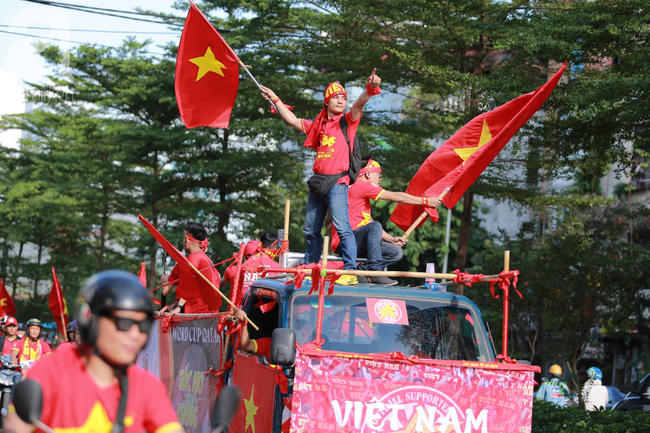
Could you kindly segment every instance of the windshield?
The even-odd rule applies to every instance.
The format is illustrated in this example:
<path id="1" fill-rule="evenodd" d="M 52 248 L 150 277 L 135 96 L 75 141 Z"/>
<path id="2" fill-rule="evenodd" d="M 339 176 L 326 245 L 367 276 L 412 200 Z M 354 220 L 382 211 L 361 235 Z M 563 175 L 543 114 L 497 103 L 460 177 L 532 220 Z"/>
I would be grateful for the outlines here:
<path id="1" fill-rule="evenodd" d="M 389 353 L 398 351 L 408 356 L 415 355 L 426 359 L 492 361 L 490 351 L 481 328 L 479 328 L 480 320 L 473 309 L 468 305 L 456 302 L 417 299 L 413 298 L 393 299 L 368 298 L 359 296 L 335 294 L 325 300 L 323 323 L 323 350 L 330 350 L 357 353 Z M 304 344 L 314 340 L 318 302 L 317 297 L 298 294 L 292 298 L 290 308 L 290 327 L 297 332 L 297 344 Z"/>

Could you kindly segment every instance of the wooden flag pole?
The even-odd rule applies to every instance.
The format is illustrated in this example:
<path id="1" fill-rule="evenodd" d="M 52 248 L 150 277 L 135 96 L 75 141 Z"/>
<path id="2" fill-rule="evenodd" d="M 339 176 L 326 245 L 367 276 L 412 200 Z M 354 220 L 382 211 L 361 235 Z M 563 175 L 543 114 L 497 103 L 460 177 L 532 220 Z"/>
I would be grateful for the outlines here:
<path id="1" fill-rule="evenodd" d="M 207 283 L 233 308 L 234 309 L 238 308 L 230 301 L 230 299 L 223 294 L 212 282 L 195 267 L 192 263 L 188 261 L 189 266 L 196 272 L 195 275 L 200 275 L 203 280 Z M 247 316 L 246 319 L 257 331 L 260 328 L 252 322 Z"/>
<path id="2" fill-rule="evenodd" d="M 289 237 L 290 215 L 290 200 L 286 200 L 285 203 L 285 215 L 283 233 L 283 242 L 287 242 L 289 241 Z"/>
<path id="3" fill-rule="evenodd" d="M 407 239 L 410 235 L 427 216 L 428 214 L 425 210 L 418 218 L 407 230 L 404 234 L 403 237 Z M 449 188 L 445 188 L 441 194 L 439 195 L 438 199 L 442 200 L 449 190 Z"/>

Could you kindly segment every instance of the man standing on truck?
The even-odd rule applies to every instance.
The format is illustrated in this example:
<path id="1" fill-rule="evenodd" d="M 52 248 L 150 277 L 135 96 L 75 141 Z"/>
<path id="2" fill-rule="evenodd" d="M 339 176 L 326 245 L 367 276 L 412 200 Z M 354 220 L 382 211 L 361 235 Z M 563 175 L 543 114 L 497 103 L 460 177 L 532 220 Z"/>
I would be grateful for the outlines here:
<path id="1" fill-rule="evenodd" d="M 59 350 L 33 366 L 22 381 L 36 381 L 42 390 L 42 413 L 40 421 L 55 431 L 95 431 L 154 432 L 177 433 L 183 432 L 164 386 L 154 375 L 133 364 L 146 343 L 153 321 L 153 308 L 148 294 L 137 278 L 122 271 L 106 271 L 91 277 L 82 289 L 77 317 L 82 346 L 78 348 Z M 33 432 L 35 427 L 22 422 L 11 405 L 5 428 L 16 433 Z"/>
<path id="2" fill-rule="evenodd" d="M 299 119 L 287 108 L 271 89 L 262 86 L 263 97 L 270 99 L 276 104 L 279 114 L 287 124 L 308 135 L 303 147 L 317 149 L 317 154 L 313 169 L 316 174 L 340 176 L 336 184 L 323 195 L 317 195 L 310 191 L 308 199 L 304 230 L 306 241 L 305 264 L 317 263 L 322 253 L 323 240 L 321 230 L 328 209 L 331 215 L 333 225 L 338 230 L 341 241 L 341 254 L 344 264 L 343 270 L 355 270 L 357 254 L 356 246 L 348 216 L 348 188 L 351 178 L 346 174 L 350 167 L 350 155 L 364 106 L 372 96 L 380 93 L 380 77 L 375 74 L 375 68 L 367 81 L 366 89 L 352 106 L 350 112 L 344 114 L 347 104 L 347 93 L 342 85 L 337 82 L 332 83 L 326 88 L 324 96 L 324 108 L 314 121 Z M 343 275 L 336 282 L 340 284 L 353 285 L 358 283 L 355 275 Z M 347 124 L 347 138 L 350 144 L 349 148 L 341 126 L 342 117 Z"/>
<path id="3" fill-rule="evenodd" d="M 210 309 L 204 301 L 197 279 L 194 275 L 177 265 L 176 265 L 169 276 L 165 273 L 161 277 L 161 282 L 166 283 L 170 280 L 179 280 L 176 290 L 176 297 L 174 303 L 161 309 L 158 315 L 174 315 L 179 313 L 194 314 L 217 313 L 219 308 Z M 209 243 L 206 229 L 200 224 L 191 223 L 186 226 L 183 241 L 184 250 L 188 255 L 188 259 L 193 266 L 203 273 L 215 286 L 219 288 L 219 273 L 206 253 Z M 163 295 L 171 293 L 172 284 L 163 288 Z M 218 305 L 221 306 L 221 298 L 217 297 Z"/>
<path id="4" fill-rule="evenodd" d="M 279 264 L 274 260 L 278 247 L 278 238 L 277 234 L 270 232 L 263 232 L 260 236 L 260 241 L 256 243 L 252 241 L 246 245 L 245 254 L 250 256 L 242 264 L 242 274 L 239 281 L 239 286 L 237 294 L 234 300 L 234 305 L 239 305 L 248 289 L 260 276 L 264 269 L 278 268 Z M 233 291 L 232 285 L 238 269 L 237 265 L 229 267 L 224 274 L 224 280 L 229 282 Z M 253 249 L 248 247 L 251 243 L 255 244 Z"/>
<path id="5" fill-rule="evenodd" d="M 400 260 L 403 256 L 402 248 L 408 239 L 400 236 L 395 237 L 387 233 L 379 222 L 373 220 L 371 214 L 370 200 L 385 200 L 404 204 L 421 205 L 428 207 L 437 207 L 440 203 L 440 199 L 433 197 L 418 197 L 402 192 L 391 192 L 380 187 L 382 172 L 380 164 L 369 156 L 363 158 L 364 167 L 360 172 L 356 183 L 351 186 L 348 193 L 349 209 L 349 218 L 357 246 L 357 257 L 366 257 L 367 261 L 359 266 L 359 270 L 379 271 Z M 385 276 L 370 276 L 368 283 L 384 285 L 394 285 L 398 282 Z M 332 249 L 337 252 L 339 245 L 338 233 L 332 228 Z M 366 278 L 361 276 L 357 278 L 363 282 Z"/>

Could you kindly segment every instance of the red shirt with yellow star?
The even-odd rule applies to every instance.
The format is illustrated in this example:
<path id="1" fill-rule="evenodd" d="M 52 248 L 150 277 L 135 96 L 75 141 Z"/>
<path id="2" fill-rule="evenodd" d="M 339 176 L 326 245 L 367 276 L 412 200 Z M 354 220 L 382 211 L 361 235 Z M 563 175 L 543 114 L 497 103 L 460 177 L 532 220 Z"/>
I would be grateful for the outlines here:
<path id="1" fill-rule="evenodd" d="M 102 389 L 89 374 L 78 350 L 60 350 L 35 364 L 24 377 L 38 382 L 43 390 L 43 409 L 41 421 L 58 432 L 65 433 L 96 431 L 110 431 L 117 414 L 118 405 L 121 393 L 117 382 Z M 182 428 L 169 399 L 167 390 L 155 376 L 137 366 L 130 366 L 127 371 L 129 392 L 124 420 L 126 433 L 140 433 L 144 431 L 151 433 L 161 433 Z"/>
<path id="2" fill-rule="evenodd" d="M 369 182 L 358 180 L 349 188 L 348 193 L 349 219 L 353 231 L 368 224 L 372 221 L 371 212 L 370 199 L 374 200 L 378 200 L 385 190 L 379 186 Z M 340 242 L 336 229 L 332 225 L 332 248 L 335 252 Z"/>
<path id="3" fill-rule="evenodd" d="M 320 125 L 319 141 L 319 145 L 305 146 L 316 149 L 317 153 L 313 168 L 314 172 L 322 174 L 337 174 L 348 170 L 349 166 L 349 149 L 339 123 L 343 114 L 339 114 L 329 119 L 325 118 Z M 350 112 L 345 114 L 348 125 L 348 136 L 350 140 L 350 146 L 353 147 L 354 139 L 361 118 L 353 121 Z M 308 135 L 312 127 L 319 127 L 312 121 L 301 119 L 302 132 Z M 345 176 L 340 179 L 338 183 L 349 184 L 349 176 Z"/>

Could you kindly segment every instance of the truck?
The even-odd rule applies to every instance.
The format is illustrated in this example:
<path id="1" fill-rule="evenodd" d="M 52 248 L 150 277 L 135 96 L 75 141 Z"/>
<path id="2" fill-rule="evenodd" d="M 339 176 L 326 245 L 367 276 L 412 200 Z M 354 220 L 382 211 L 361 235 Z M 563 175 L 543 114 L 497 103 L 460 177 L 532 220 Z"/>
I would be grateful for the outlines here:
<path id="1" fill-rule="evenodd" d="M 531 432 L 534 372 L 540 372 L 539 367 L 516 363 L 505 354 L 497 355 L 477 306 L 465 296 L 430 289 L 366 284 L 347 286 L 319 281 L 318 273 L 312 273 L 312 279 L 295 278 L 299 270 L 292 275 L 259 279 L 253 283 L 243 299 L 242 308 L 259 329 L 249 328 L 251 340 L 272 339 L 270 358 L 238 350 L 240 327 L 228 321 L 226 313 L 167 317 L 158 320 L 147 345 L 138 359 L 138 364 L 159 376 L 166 386 L 181 423 L 188 432 L 210 432 L 210 413 L 219 392 L 226 386 L 237 386 L 241 391 L 242 401 L 228 429 L 235 433 L 399 432 L 419 433 Z"/>

